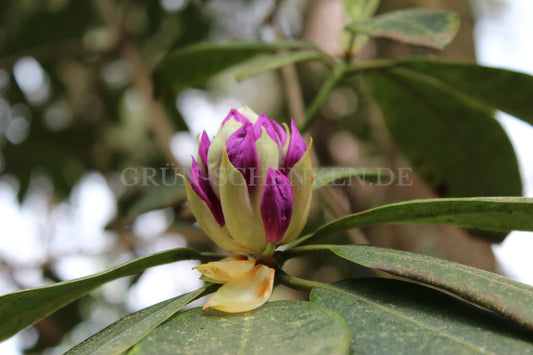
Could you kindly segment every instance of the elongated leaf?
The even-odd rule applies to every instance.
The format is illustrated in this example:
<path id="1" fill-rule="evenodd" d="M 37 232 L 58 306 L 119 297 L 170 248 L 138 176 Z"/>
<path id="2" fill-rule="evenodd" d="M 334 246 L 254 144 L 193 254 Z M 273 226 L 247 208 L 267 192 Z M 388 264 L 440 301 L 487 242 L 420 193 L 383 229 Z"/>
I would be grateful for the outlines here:
<path id="1" fill-rule="evenodd" d="M 8 338 L 28 326 L 75 300 L 87 294 L 91 291 L 105 283 L 122 277 L 138 273 L 150 267 L 187 259 L 196 259 L 204 262 L 214 260 L 218 258 L 186 248 L 179 248 L 153 254 L 127 262 L 107 271 L 74 280 L 49 285 L 37 288 L 24 290 L 0 296 L 0 341 Z"/>
<path id="2" fill-rule="evenodd" d="M 432 48 L 441 49 L 445 47 L 455 36 L 459 28 L 459 15 L 453 12 L 440 10 L 414 9 L 407 9 L 390 12 L 371 18 L 358 20 L 351 23 L 347 26 L 347 29 L 354 32 L 364 34 L 375 37 L 383 37 L 410 44 L 424 46 Z"/>
<path id="3" fill-rule="evenodd" d="M 350 346 L 352 353 L 381 354 L 503 354 L 507 353 L 522 354 L 529 352 L 533 345 L 533 337 L 527 337 L 524 331 L 510 321 L 492 312 L 484 310 L 433 289 L 402 281 L 387 279 L 360 279 L 340 282 L 333 284 L 338 290 L 331 288 L 315 288 L 310 295 L 311 301 L 340 314 L 351 328 L 353 336 Z"/>
<path id="4" fill-rule="evenodd" d="M 533 231 L 533 198 L 508 197 L 495 197 L 493 198 L 458 198 L 414 200 L 386 205 L 343 217 L 327 224 L 317 230 L 315 235 L 324 235 L 344 231 L 349 229 L 384 223 L 407 224 L 437 224 L 454 225 L 467 228 L 497 231 L 509 231 L 514 230 Z"/>
<path id="5" fill-rule="evenodd" d="M 206 288 L 201 289 L 170 299 L 128 315 L 72 348 L 66 354 L 72 355 L 79 354 L 104 355 L 119 354 L 133 346 L 152 331 L 160 324 L 169 318 L 184 306 L 196 298 L 204 292 Z"/>
<path id="6" fill-rule="evenodd" d="M 472 63 L 455 62 L 423 58 L 415 58 L 400 61 L 384 60 L 369 61 L 368 63 L 358 63 L 351 66 L 346 71 L 348 76 L 369 70 L 376 70 L 386 73 L 395 68 L 403 68 L 403 75 L 410 75 L 433 86 L 437 85 L 442 89 L 470 99 L 480 106 L 484 106 L 489 109 L 500 110 L 523 120 L 533 125 L 533 103 L 530 99 L 533 95 L 533 76 L 528 74 L 504 69 L 482 66 Z"/>
<path id="7" fill-rule="evenodd" d="M 171 89 L 178 91 L 184 88 L 194 86 L 202 83 L 214 75 L 219 73 L 231 66 L 245 61 L 261 53 L 272 53 L 282 49 L 295 48 L 314 48 L 315 46 L 309 42 L 296 41 L 292 42 L 242 42 L 214 43 L 210 42 L 193 45 L 175 50 L 169 53 L 156 67 L 154 71 L 154 75 L 156 91 L 159 92 Z"/>
<path id="8" fill-rule="evenodd" d="M 368 267 L 373 268 L 444 289 L 467 300 L 508 317 L 520 324 L 533 330 L 533 287 L 523 284 L 493 273 L 449 261 L 423 255 L 395 250 L 363 245 L 345 245 L 343 246 L 330 246 L 329 249 L 341 257 L 355 263 Z"/>
<path id="9" fill-rule="evenodd" d="M 374 96 L 380 107 L 389 130 L 395 141 L 403 153 L 410 161 L 415 169 L 431 188 L 442 196 L 451 197 L 497 196 L 518 196 L 522 194 L 521 178 L 515 154 L 511 142 L 502 127 L 493 117 L 493 111 L 481 106 L 461 95 L 418 76 L 405 69 L 392 67 L 390 70 L 368 72 L 365 76 L 370 82 Z"/>
<path id="10" fill-rule="evenodd" d="M 332 183 L 335 186 L 351 186 L 359 184 L 362 185 L 372 182 L 382 183 L 383 179 L 387 181 L 390 177 L 389 170 L 385 169 L 351 168 L 337 167 L 325 167 L 314 170 L 315 177 L 313 181 L 313 190 Z M 334 182 L 338 180 L 343 180 L 342 182 L 336 183 Z"/>
<path id="11" fill-rule="evenodd" d="M 238 81 L 261 74 L 262 73 L 279 68 L 285 65 L 298 62 L 320 60 L 320 58 L 316 53 L 310 52 L 288 52 L 284 53 L 280 53 L 258 58 L 254 60 L 249 61 L 243 68 L 238 70 L 234 78 Z"/>
<path id="12" fill-rule="evenodd" d="M 503 69 L 480 66 L 474 63 L 461 63 L 424 59 L 414 59 L 400 62 L 399 67 L 408 69 L 425 76 L 427 81 L 437 80 L 440 85 L 447 86 L 448 90 L 470 97 L 485 106 L 506 112 L 529 123 L 533 124 L 533 88 L 533 76 L 523 73 Z"/>
<path id="13" fill-rule="evenodd" d="M 230 314 L 210 310 L 203 312 L 198 308 L 179 313 L 153 331 L 152 333 L 133 348 L 130 354 L 267 354 L 347 354 L 351 334 L 346 324 L 339 315 L 315 304 L 299 301 L 277 301 L 268 303 L 256 310 L 244 313 Z"/>

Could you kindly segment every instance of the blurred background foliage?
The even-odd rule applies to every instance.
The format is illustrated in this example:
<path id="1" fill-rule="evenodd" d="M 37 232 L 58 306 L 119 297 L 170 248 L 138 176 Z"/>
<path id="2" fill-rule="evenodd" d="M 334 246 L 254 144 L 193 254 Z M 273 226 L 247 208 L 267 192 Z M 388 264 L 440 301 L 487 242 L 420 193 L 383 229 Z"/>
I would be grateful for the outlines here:
<path id="1" fill-rule="evenodd" d="M 32 236 L 27 244 L 16 244 L 1 251 L 2 293 L 79 276 L 146 253 L 184 245 L 209 250 L 214 246 L 195 225 L 186 204 L 184 192 L 174 173 L 189 166 L 197 134 L 205 128 L 211 136 L 229 108 L 247 105 L 280 121 L 303 120 L 304 110 L 312 101 L 328 73 L 323 64 L 304 62 L 237 82 L 232 68 L 208 80 L 181 90 L 155 90 L 152 73 L 157 64 L 169 51 L 204 41 L 266 41 L 301 39 L 312 41 L 330 55 L 342 56 L 342 29 L 346 22 L 341 0 L 163 0 L 157 1 L 113 0 L 5 0 L 0 3 L 0 193 L 26 216 Z M 398 169 L 415 165 L 422 176 L 410 175 L 413 185 L 333 187 L 317 194 L 307 229 L 312 230 L 330 219 L 386 203 L 411 199 L 454 195 L 433 180 L 432 171 L 423 172 L 424 161 L 408 162 L 391 138 L 384 121 L 361 76 L 354 76 L 340 82 L 323 105 L 310 132 L 320 165 Z M 26 353 L 60 353 L 130 311 L 146 306 L 162 298 L 195 289 L 200 281 L 179 279 L 195 265 L 189 263 L 157 275 L 150 271 L 130 279 L 116 281 L 38 323 L 16 338 Z M 490 270 L 496 269 L 489 239 L 449 226 L 374 226 L 330 238 L 364 242 L 433 255 Z M 474 19 L 469 2 L 455 1 L 383 1 L 378 12 L 413 6 L 455 10 L 462 16 L 459 36 L 442 52 L 383 40 L 373 40 L 355 56 L 357 60 L 376 58 L 403 58 L 414 55 L 475 61 L 473 35 Z M 288 267 L 293 274 L 328 282 L 353 274 L 353 264 L 341 265 L 323 257 L 319 260 L 289 262 Z M 7 213 L 0 216 L 3 242 L 18 238 Z M 521 185 L 516 171 L 509 172 L 508 194 L 520 194 Z M 375 96 L 388 85 L 374 79 Z M 214 67 L 221 64 L 206 56 L 201 63 Z M 147 289 L 160 295 L 145 296 Z M 164 291 L 156 291 L 163 283 L 168 285 Z M 510 168 L 517 163 L 511 153 Z M 145 177 L 155 171 L 152 180 Z M 451 141 L 436 144 L 456 144 Z"/>

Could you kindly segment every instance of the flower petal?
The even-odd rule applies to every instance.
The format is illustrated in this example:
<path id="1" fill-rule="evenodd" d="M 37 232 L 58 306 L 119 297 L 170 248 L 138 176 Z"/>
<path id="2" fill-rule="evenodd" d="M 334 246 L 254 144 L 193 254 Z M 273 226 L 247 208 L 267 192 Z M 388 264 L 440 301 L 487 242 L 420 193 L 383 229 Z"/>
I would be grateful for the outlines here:
<path id="1" fill-rule="evenodd" d="M 252 270 L 255 265 L 255 260 L 244 259 L 240 257 L 229 257 L 221 260 L 200 265 L 194 268 L 199 271 L 203 276 L 199 279 L 209 282 L 224 284 Z"/>
<path id="2" fill-rule="evenodd" d="M 221 127 L 209 146 L 208 154 L 207 158 L 208 164 L 207 172 L 208 170 L 211 185 L 216 195 L 220 197 L 219 190 L 219 171 L 221 162 L 227 139 L 244 124 L 243 123 L 236 121 L 233 117 Z"/>
<path id="3" fill-rule="evenodd" d="M 285 161 L 285 174 L 288 175 L 290 170 L 302 157 L 305 153 L 307 149 L 306 145 L 300 133 L 293 120 L 291 120 L 291 132 L 290 139 Z"/>
<path id="4" fill-rule="evenodd" d="M 249 311 L 257 308 L 264 304 L 270 297 L 272 292 L 275 270 L 264 265 L 256 265 L 252 270 L 229 282 L 220 287 L 216 293 L 212 296 L 204 306 L 203 309 L 211 308 L 225 312 L 234 313 Z"/>
<path id="5" fill-rule="evenodd" d="M 274 130 L 275 130 L 281 144 L 281 146 L 284 146 L 286 142 L 287 136 L 287 135 L 284 128 L 274 120 L 271 119 L 270 121 Z"/>
<path id="6" fill-rule="evenodd" d="M 198 163 L 193 159 L 191 170 L 190 183 L 192 188 L 204 201 L 208 205 L 211 212 L 217 221 L 220 226 L 224 226 L 225 224 L 224 216 L 222 212 L 221 204 L 219 198 L 215 194 L 212 188 L 208 178 L 204 175 Z"/>
<path id="7" fill-rule="evenodd" d="M 258 160 L 252 124 L 247 122 L 229 137 L 226 143 L 228 157 L 233 166 L 242 173 L 246 181 L 248 187 L 248 191 L 251 191 L 253 187 L 252 182 L 257 170 Z"/>
<path id="8" fill-rule="evenodd" d="M 258 214 L 254 214 L 252 207 L 247 185 L 243 176 L 232 164 L 229 160 L 228 155 L 224 152 L 220 169 L 220 198 L 227 228 L 232 237 L 242 245 L 248 247 L 250 252 L 260 252 L 264 246 L 265 242 L 264 230 L 262 225 L 261 218 Z"/>
<path id="9" fill-rule="evenodd" d="M 192 212 L 201 228 L 220 248 L 237 253 L 246 253 L 250 250 L 236 242 L 230 235 L 226 226 L 221 227 L 214 217 L 205 201 L 195 192 L 184 176 L 179 175 L 183 180 L 186 187 L 187 197 Z"/>
<path id="10" fill-rule="evenodd" d="M 254 213 L 259 214 L 259 206 L 263 191 L 262 186 L 264 186 L 268 173 L 269 167 L 278 167 L 280 153 L 278 144 L 270 138 L 265 128 L 263 126 L 261 137 L 255 142 L 258 158 L 258 167 L 253 182 L 255 186 L 262 187 L 252 190 L 250 194 Z"/>
<path id="11" fill-rule="evenodd" d="M 267 241 L 273 243 L 277 243 L 281 241 L 290 223 L 293 210 L 293 201 L 290 180 L 277 169 L 269 168 L 260 204 L 260 210 L 264 225 L 265 231 L 265 236 Z"/>
<path id="12" fill-rule="evenodd" d="M 243 106 L 236 110 L 240 113 L 240 114 L 244 116 L 249 122 L 253 124 L 257 121 L 258 117 L 257 113 L 254 112 L 250 107 L 246 106 Z"/>
<path id="13" fill-rule="evenodd" d="M 230 120 L 233 118 L 234 120 L 243 124 L 247 123 L 245 122 L 250 122 L 246 115 L 247 111 L 243 113 L 239 112 L 240 111 L 241 111 L 245 108 L 243 107 L 239 109 L 240 110 L 234 109 L 230 110 L 230 111 L 224 120 L 223 119 L 222 126 L 223 126 Z M 257 116 L 252 110 L 246 107 L 247 109 Z"/>
<path id="14" fill-rule="evenodd" d="M 255 140 L 259 139 L 262 135 L 262 129 L 265 128 L 268 134 L 272 140 L 281 146 L 284 146 L 286 139 L 286 134 L 284 129 L 275 121 L 267 118 L 266 114 L 262 114 L 258 116 L 258 120 L 253 125 Z"/>
<path id="15" fill-rule="evenodd" d="M 311 155 L 312 139 L 305 154 L 291 169 L 288 176 L 292 190 L 293 204 L 293 214 L 289 225 L 281 244 L 285 244 L 290 242 L 298 236 L 304 227 L 308 217 L 311 203 L 312 194 L 313 176 L 311 160 Z"/>
<path id="16" fill-rule="evenodd" d="M 208 150 L 211 143 L 211 142 L 207 134 L 204 129 L 202 134 L 199 146 L 198 155 L 199 155 L 199 159 L 205 168 L 206 170 L 207 175 L 208 173 Z"/>

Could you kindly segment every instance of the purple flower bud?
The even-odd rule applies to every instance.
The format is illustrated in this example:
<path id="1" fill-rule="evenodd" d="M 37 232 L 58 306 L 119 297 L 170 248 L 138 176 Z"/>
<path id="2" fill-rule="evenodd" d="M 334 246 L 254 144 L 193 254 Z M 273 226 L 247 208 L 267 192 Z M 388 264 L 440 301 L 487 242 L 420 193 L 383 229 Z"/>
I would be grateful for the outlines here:
<path id="1" fill-rule="evenodd" d="M 258 159 L 253 130 L 253 125 L 247 121 L 243 125 L 243 126 L 233 133 L 228 139 L 226 143 L 227 154 L 230 161 L 236 169 L 242 173 L 246 181 L 248 188 L 249 193 L 253 186 L 252 182 L 258 166 Z"/>
<path id="2" fill-rule="evenodd" d="M 211 142 L 206 132 L 204 131 L 203 131 L 200 142 L 198 154 L 201 161 L 207 172 L 208 168 L 208 163 L 207 158 L 209 146 L 210 146 Z"/>
<path id="3" fill-rule="evenodd" d="M 285 174 L 288 175 L 290 170 L 302 157 L 305 153 L 307 149 L 305 142 L 302 137 L 293 120 L 291 120 L 291 132 L 290 139 L 285 161 Z"/>
<path id="4" fill-rule="evenodd" d="M 203 201 L 207 204 L 211 212 L 220 226 L 224 226 L 225 224 L 224 216 L 222 211 L 221 202 L 215 194 L 208 179 L 204 174 L 201 169 L 201 168 L 194 158 L 193 159 L 191 169 L 190 184 L 192 188 L 197 195 L 201 197 Z"/>
<path id="5" fill-rule="evenodd" d="M 260 203 L 260 211 L 265 229 L 265 236 L 267 241 L 273 243 L 277 243 L 281 241 L 290 223 L 292 214 L 293 202 L 291 184 L 288 178 L 282 172 L 277 169 L 269 168 L 262 197 Z"/>
<path id="6" fill-rule="evenodd" d="M 286 129 L 264 114 L 258 115 L 246 106 L 236 110 L 231 110 L 224 120 L 216 136 L 211 140 L 204 131 L 200 138 L 198 156 L 192 163 L 190 182 L 186 184 L 187 194 L 192 211 L 201 227 L 221 248 L 246 254 L 259 255 L 270 255 L 278 245 L 287 244 L 296 238 L 304 227 L 309 212 L 312 190 L 312 178 L 310 148 L 305 143 L 294 122 L 291 122 L 290 136 Z"/>

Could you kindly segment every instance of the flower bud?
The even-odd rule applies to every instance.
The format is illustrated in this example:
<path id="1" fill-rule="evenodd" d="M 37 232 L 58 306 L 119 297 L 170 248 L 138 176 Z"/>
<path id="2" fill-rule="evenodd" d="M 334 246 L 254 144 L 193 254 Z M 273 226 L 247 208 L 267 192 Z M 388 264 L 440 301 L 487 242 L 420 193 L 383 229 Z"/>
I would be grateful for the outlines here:
<path id="1" fill-rule="evenodd" d="M 238 110 L 232 109 L 224 120 L 216 136 L 211 141 L 205 132 L 201 135 L 197 159 L 193 160 L 190 182 L 186 183 L 188 199 L 193 213 L 201 227 L 212 240 L 222 248 L 233 252 L 258 255 L 271 253 L 277 245 L 285 244 L 295 239 L 304 227 L 309 212 L 312 189 L 312 179 L 310 147 L 306 145 L 295 124 L 291 122 L 290 131 L 287 126 L 283 127 L 263 114 L 258 115 L 246 106 Z"/>

